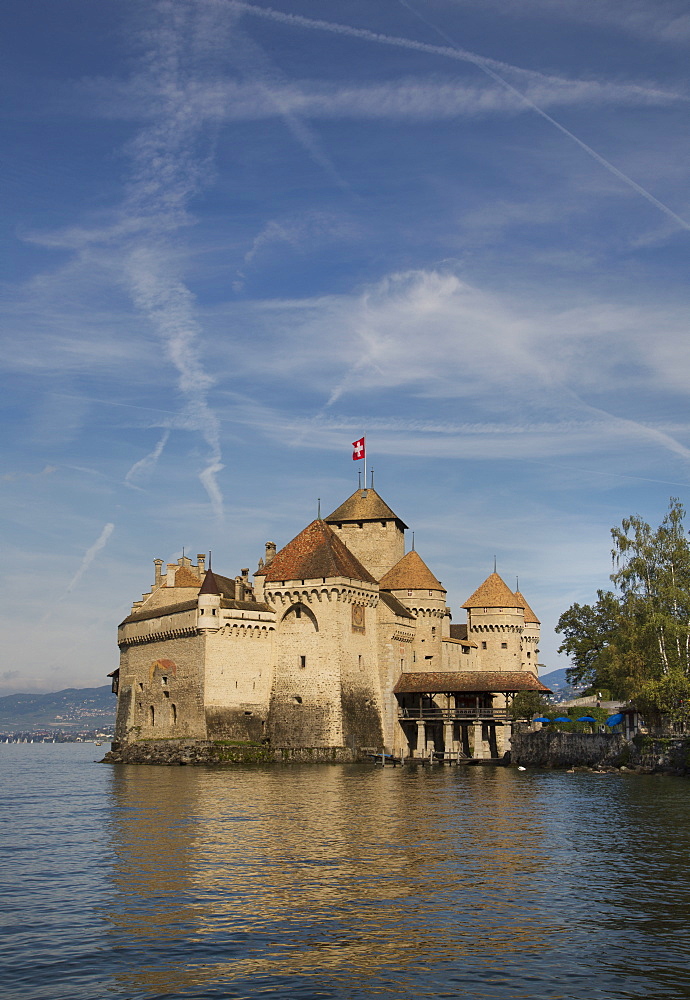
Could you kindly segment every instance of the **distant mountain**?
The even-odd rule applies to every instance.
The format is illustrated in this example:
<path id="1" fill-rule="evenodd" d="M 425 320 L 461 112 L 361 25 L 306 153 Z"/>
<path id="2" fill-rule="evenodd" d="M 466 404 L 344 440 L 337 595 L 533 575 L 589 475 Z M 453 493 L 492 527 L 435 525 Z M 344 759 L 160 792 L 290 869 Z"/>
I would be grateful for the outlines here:
<path id="1" fill-rule="evenodd" d="M 539 679 L 544 685 L 553 691 L 553 699 L 557 701 L 564 700 L 577 696 L 581 689 L 577 687 L 571 687 L 568 683 L 566 677 L 567 668 L 563 668 L 544 674 L 540 674 Z"/>
<path id="2" fill-rule="evenodd" d="M 0 732 L 8 733 L 19 732 L 33 732 L 45 729 L 61 729 L 67 732 L 78 732 L 84 730 L 112 728 L 115 722 L 116 700 L 109 684 L 101 687 L 80 689 L 70 689 L 44 694 L 18 694 L 0 697 Z"/>

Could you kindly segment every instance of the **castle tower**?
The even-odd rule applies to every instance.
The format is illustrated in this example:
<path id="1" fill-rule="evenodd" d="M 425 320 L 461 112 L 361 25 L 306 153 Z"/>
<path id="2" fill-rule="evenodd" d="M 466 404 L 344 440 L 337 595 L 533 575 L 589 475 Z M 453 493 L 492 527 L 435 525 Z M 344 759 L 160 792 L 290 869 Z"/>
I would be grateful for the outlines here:
<path id="1" fill-rule="evenodd" d="M 448 623 L 449 610 L 446 605 L 446 591 L 414 549 L 405 555 L 379 580 L 380 589 L 389 592 L 414 614 L 416 622 L 415 638 L 413 645 L 413 665 L 408 668 L 417 671 L 442 671 L 442 642 Z"/>
<path id="2" fill-rule="evenodd" d="M 540 622 L 520 591 L 518 590 L 515 595 L 523 609 L 525 625 L 522 638 L 522 669 L 531 670 L 537 677 L 538 673 L 538 659 L 540 635 Z"/>
<path id="3" fill-rule="evenodd" d="M 405 549 L 404 532 L 407 526 L 382 499 L 373 488 L 357 490 L 325 520 L 373 577 L 378 580 L 404 556 Z"/>
<path id="4" fill-rule="evenodd" d="M 382 742 L 381 697 L 376 658 L 377 646 L 376 609 L 378 594 L 377 582 L 328 524 L 318 518 L 283 548 L 264 569 L 264 600 L 275 610 L 277 622 L 274 645 L 273 683 L 269 713 L 269 733 L 274 746 L 322 747 L 327 746 L 380 746 Z"/>
<path id="5" fill-rule="evenodd" d="M 525 626 L 524 610 L 520 600 L 508 587 L 497 573 L 493 572 L 461 607 L 467 610 L 468 626 L 468 637 L 477 643 L 479 660 L 482 670 L 501 671 L 522 669 L 522 638 Z"/>

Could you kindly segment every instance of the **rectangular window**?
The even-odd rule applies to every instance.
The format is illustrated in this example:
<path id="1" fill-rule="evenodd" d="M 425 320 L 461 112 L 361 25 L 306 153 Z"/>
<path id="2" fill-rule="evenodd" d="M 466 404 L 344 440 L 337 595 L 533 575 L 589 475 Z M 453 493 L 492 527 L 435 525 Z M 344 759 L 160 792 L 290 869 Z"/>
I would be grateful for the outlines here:
<path id="1" fill-rule="evenodd" d="M 507 649 L 508 647 L 508 646 L 507 642 L 502 642 L 501 645 L 501 649 Z"/>
<path id="2" fill-rule="evenodd" d="M 306 657 L 305 655 L 301 655 L 299 664 L 300 668 L 306 668 Z"/>
<path id="3" fill-rule="evenodd" d="M 481 645 L 482 649 L 485 650 L 487 649 L 487 645 L 486 641 L 483 641 Z"/>

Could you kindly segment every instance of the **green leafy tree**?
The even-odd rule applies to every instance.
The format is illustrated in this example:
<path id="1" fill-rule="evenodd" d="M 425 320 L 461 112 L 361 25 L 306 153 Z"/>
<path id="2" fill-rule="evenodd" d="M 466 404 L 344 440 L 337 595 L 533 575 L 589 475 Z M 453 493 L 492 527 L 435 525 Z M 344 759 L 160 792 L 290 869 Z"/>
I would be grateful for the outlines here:
<path id="1" fill-rule="evenodd" d="M 612 529 L 613 582 L 616 591 L 599 591 L 594 605 L 574 605 L 561 616 L 556 630 L 564 636 L 560 650 L 569 654 L 573 664 L 567 673 L 571 683 L 608 687 L 614 696 L 633 700 L 646 715 L 669 715 L 675 718 L 690 716 L 686 706 L 690 699 L 690 547 L 684 525 L 685 510 L 679 500 L 672 498 L 662 524 L 655 531 L 637 515 L 624 519 L 621 526 Z"/>
<path id="2" fill-rule="evenodd" d="M 513 721 L 524 720 L 530 721 L 536 715 L 543 715 L 546 711 L 548 707 L 548 703 L 542 694 L 535 691 L 523 691 L 516 694 L 510 706 L 510 714 Z"/>

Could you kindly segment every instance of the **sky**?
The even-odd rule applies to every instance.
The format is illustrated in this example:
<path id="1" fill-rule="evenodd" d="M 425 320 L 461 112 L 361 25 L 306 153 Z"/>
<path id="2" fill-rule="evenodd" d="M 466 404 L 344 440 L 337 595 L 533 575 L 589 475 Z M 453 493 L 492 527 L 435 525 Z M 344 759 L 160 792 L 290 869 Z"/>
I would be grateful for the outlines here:
<path id="1" fill-rule="evenodd" d="M 592 601 L 611 573 L 611 527 L 633 512 L 658 525 L 672 496 L 687 502 L 690 473 L 688 286 L 690 211 L 689 63 L 690 13 L 682 0 L 275 0 L 274 4 L 216 0 L 34 0 L 8 9 L 0 48 L 3 91 L 0 166 L 4 205 L 0 234 L 3 384 L 0 488 L 3 549 L 0 694 L 102 685 L 118 661 L 116 626 L 153 581 L 153 562 L 213 550 L 213 567 L 227 576 L 256 567 L 267 539 L 282 547 L 318 514 L 332 512 L 358 485 L 351 443 L 364 434 L 376 489 L 415 533 L 415 548 L 446 587 L 455 622 L 465 621 L 460 606 L 496 565 L 508 586 L 519 587 L 542 622 L 542 672 L 567 666 L 553 627 L 571 603 Z"/>

